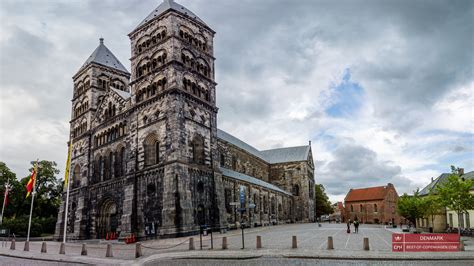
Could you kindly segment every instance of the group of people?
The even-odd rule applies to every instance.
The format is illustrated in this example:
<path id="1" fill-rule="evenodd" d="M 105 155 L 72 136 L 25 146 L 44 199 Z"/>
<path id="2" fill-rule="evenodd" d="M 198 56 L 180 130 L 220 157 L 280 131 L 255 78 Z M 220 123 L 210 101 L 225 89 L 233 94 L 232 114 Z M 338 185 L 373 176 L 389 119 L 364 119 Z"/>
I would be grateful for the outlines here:
<path id="1" fill-rule="evenodd" d="M 352 223 L 354 224 L 354 232 L 357 233 L 358 233 L 359 224 L 361 223 L 359 221 L 356 217 L 353 222 L 350 220 L 352 219 L 348 219 L 347 224 L 347 233 L 351 233 L 351 228 L 350 228 Z"/>

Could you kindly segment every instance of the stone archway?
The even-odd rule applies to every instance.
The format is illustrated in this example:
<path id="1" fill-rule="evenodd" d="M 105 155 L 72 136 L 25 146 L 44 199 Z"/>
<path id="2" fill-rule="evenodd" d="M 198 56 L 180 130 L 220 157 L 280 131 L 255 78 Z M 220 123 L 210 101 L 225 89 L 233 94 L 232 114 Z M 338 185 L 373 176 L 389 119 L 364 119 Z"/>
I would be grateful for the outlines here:
<path id="1" fill-rule="evenodd" d="M 107 233 L 116 232 L 118 227 L 118 222 L 117 205 L 111 198 L 107 198 L 109 199 L 104 200 L 100 206 L 97 219 L 97 234 L 98 239 L 105 238 Z"/>

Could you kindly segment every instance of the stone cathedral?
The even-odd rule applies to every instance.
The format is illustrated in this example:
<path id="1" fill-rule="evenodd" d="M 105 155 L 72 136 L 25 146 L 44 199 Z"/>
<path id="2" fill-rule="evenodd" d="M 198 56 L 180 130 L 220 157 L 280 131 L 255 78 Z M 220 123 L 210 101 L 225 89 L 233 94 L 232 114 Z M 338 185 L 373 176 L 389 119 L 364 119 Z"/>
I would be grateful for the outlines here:
<path id="1" fill-rule="evenodd" d="M 70 140 L 73 144 L 71 166 L 70 196 L 68 216 L 65 218 L 65 192 L 58 216 L 56 236 L 61 238 L 66 218 L 69 239 L 104 238 L 107 233 L 114 232 L 123 237 L 132 233 L 141 239 L 190 235 L 198 233 L 201 224 L 223 230 L 235 228 L 242 224 L 251 226 L 314 221 L 314 166 L 310 144 L 302 146 L 265 150 L 258 150 L 232 135 L 217 128 L 216 90 L 213 39 L 215 32 L 203 21 L 188 9 L 171 0 L 165 0 L 155 9 L 128 35 L 131 42 L 131 74 L 106 46 L 101 37 L 99 45 L 73 77 L 74 86 L 70 127 Z M 245 212 L 238 211 L 241 200 L 244 204 Z"/>

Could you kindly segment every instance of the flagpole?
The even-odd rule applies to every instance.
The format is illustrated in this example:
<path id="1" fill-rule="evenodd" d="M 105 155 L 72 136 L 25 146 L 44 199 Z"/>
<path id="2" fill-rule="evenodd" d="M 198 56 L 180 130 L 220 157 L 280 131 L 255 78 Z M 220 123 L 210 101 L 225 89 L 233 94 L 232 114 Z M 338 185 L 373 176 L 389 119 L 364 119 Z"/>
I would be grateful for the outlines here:
<path id="1" fill-rule="evenodd" d="M 70 185 L 70 173 L 71 175 L 70 166 L 70 159 L 68 163 L 67 169 L 69 169 L 67 179 L 66 199 L 65 206 L 64 226 L 63 233 L 63 243 L 66 243 L 66 236 L 68 212 L 69 191 Z M 67 152 L 70 153 L 70 151 Z M 68 156 L 70 156 L 69 154 Z"/>
<path id="2" fill-rule="evenodd" d="M 31 203 L 29 220 L 27 238 L 27 242 L 29 242 L 30 234 L 31 222 L 32 218 L 32 214 L 34 199 L 36 192 L 36 187 L 35 189 L 36 184 L 36 181 L 39 176 L 38 169 L 38 163 L 39 159 L 38 158 L 35 165 L 35 169 L 36 175 L 33 182 L 32 196 Z"/>
<path id="3" fill-rule="evenodd" d="M 4 199 L 2 207 L 2 210 L 0 218 L 0 224 L 1 226 L 3 222 L 3 218 L 5 206 L 7 198 L 8 193 L 10 188 L 9 180 L 7 180 L 7 184 L 6 182 L 5 186 Z"/>

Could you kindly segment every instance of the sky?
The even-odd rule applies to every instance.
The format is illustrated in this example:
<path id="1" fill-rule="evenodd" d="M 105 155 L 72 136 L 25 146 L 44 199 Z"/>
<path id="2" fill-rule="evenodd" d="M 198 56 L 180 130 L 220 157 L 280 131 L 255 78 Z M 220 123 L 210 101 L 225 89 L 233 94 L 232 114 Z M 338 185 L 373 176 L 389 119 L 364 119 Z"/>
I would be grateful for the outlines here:
<path id="1" fill-rule="evenodd" d="M 181 0 L 177 1 L 192 11 L 217 32 L 214 41 L 216 64 L 218 127 L 260 149 L 305 145 L 310 141 L 315 162 L 315 182 L 323 185 L 332 201 L 342 200 L 350 188 L 377 186 L 393 183 L 400 194 L 426 186 L 431 178 L 450 171 L 451 165 L 465 168 L 466 172 L 474 170 L 474 80 L 473 75 L 474 1 L 368 0 L 298 0 L 228 0 L 222 1 L 200 0 Z M 72 77 L 98 45 L 100 36 L 105 39 L 105 44 L 126 67 L 130 70 L 130 41 L 128 35 L 162 0 L 67 0 L 1 0 L 0 9 L 0 159 L 20 177 L 28 175 L 29 163 L 37 158 L 56 161 L 63 171 L 66 158 L 73 83 Z"/>

